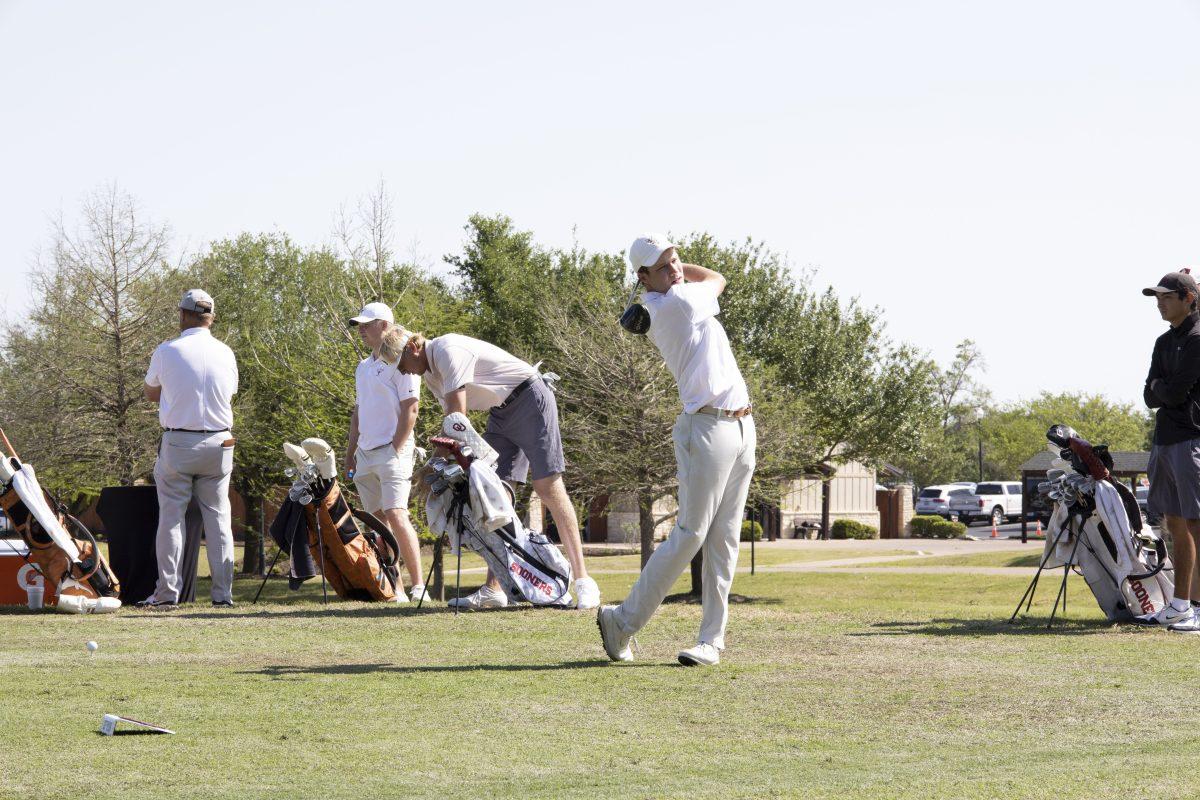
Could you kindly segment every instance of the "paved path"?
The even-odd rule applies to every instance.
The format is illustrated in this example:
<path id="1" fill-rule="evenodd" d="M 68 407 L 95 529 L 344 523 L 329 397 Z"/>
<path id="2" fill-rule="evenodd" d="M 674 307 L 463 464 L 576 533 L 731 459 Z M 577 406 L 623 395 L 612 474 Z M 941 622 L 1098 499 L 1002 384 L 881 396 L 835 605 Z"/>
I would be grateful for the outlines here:
<path id="1" fill-rule="evenodd" d="M 890 567 L 861 565 L 897 562 L 919 562 L 926 559 L 950 555 L 971 555 L 995 552 L 1020 553 L 1034 553 L 1042 551 L 1043 543 L 1039 541 L 1022 544 L 1020 539 L 987 539 L 979 540 L 939 540 L 917 539 L 883 540 L 837 540 L 833 541 L 789 540 L 755 543 L 759 552 L 775 552 L 788 551 L 810 553 L 825 551 L 861 551 L 862 555 L 791 563 L 756 566 L 756 572 L 777 573 L 805 572 L 810 573 L 958 574 L 1008 576 L 1032 576 L 1037 570 L 1032 567 L 923 566 L 918 563 L 905 563 Z M 749 573 L 749 544 L 742 544 L 737 573 Z M 589 574 L 638 574 L 638 568 L 609 569 L 589 569 Z M 487 568 L 475 567 L 461 570 L 465 574 L 485 572 Z M 896 550 L 910 551 L 895 555 Z"/>

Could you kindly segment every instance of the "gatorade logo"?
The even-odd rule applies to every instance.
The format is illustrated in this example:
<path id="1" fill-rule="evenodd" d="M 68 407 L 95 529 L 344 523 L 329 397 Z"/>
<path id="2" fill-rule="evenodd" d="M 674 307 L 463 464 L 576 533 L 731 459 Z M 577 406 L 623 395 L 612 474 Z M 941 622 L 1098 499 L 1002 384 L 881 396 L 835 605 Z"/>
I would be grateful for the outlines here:
<path id="1" fill-rule="evenodd" d="M 19 569 L 17 573 L 17 584 L 21 589 L 25 589 L 41 587 L 44 588 L 44 579 L 40 572 L 31 564 L 26 564 Z"/>
<path id="2" fill-rule="evenodd" d="M 466 432 L 466 426 L 462 423 L 453 423 L 452 427 L 455 431 L 460 432 Z"/>

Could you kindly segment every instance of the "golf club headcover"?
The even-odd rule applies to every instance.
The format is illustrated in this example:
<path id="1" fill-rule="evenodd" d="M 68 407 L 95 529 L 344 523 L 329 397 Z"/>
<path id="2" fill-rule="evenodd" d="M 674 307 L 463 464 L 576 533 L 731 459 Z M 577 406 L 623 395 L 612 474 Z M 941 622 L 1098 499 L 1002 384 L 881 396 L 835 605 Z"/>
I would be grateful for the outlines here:
<path id="1" fill-rule="evenodd" d="M 301 447 L 289 442 L 284 442 L 283 447 L 285 455 L 295 464 L 297 468 L 302 470 L 308 465 L 312 463 L 312 460 L 308 453 Z"/>
<path id="2" fill-rule="evenodd" d="M 302 446 L 313 463 L 317 468 L 322 478 L 331 479 L 336 476 L 336 458 L 333 450 L 329 444 L 322 439 L 314 437 L 309 437 L 302 442 Z"/>
<path id="3" fill-rule="evenodd" d="M 449 437 L 465 444 L 471 448 L 476 459 L 487 464 L 493 464 L 498 460 L 499 454 L 476 432 L 467 416 L 459 412 L 455 412 L 446 416 L 443 425 L 443 432 Z"/>

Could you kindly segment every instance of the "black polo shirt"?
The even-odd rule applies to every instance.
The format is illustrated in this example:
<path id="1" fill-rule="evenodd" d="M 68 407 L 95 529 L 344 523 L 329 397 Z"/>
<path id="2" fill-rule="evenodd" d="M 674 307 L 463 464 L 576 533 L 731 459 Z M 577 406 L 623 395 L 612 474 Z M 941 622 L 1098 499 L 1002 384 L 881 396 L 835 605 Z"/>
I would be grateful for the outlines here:
<path id="1" fill-rule="evenodd" d="M 1144 400 L 1148 407 L 1157 409 L 1154 444 L 1165 445 L 1200 438 L 1200 324 L 1200 314 L 1192 311 L 1179 326 L 1170 329 L 1156 340 L 1153 351 L 1151 365 L 1144 389 Z"/>

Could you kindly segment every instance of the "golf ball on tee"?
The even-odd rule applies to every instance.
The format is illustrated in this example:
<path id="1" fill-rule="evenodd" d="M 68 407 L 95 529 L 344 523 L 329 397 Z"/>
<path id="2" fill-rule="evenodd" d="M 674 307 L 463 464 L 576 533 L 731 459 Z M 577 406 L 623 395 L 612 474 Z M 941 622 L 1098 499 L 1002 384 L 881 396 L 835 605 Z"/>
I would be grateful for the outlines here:
<path id="1" fill-rule="evenodd" d="M 88 651 L 93 653 L 98 650 L 99 646 L 97 642 L 93 641 L 89 641 L 85 644 Z"/>

